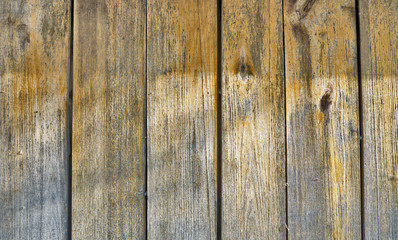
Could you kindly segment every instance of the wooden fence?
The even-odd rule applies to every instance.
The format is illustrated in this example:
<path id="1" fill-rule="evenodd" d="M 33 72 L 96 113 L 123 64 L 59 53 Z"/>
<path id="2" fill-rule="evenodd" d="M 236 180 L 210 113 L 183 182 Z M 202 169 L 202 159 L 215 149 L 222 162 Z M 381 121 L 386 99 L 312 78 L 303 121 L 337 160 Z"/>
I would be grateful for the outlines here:
<path id="1" fill-rule="evenodd" d="M 398 239 L 398 0 L 103 0 L 0 0 L 0 239 L 313 239 Z"/>

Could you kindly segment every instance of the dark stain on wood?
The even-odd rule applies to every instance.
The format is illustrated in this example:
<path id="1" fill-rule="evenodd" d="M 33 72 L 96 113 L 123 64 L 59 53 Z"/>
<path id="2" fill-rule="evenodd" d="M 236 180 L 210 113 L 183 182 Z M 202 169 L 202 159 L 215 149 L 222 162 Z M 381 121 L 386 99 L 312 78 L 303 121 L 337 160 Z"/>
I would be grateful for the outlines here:
<path id="1" fill-rule="evenodd" d="M 347 12 L 353 16 L 354 18 L 356 13 L 355 7 L 351 6 L 343 5 L 340 6 L 341 11 L 346 12 Z"/>
<path id="2" fill-rule="evenodd" d="M 300 20 L 304 19 L 308 14 L 312 8 L 314 4 L 317 0 L 306 0 L 306 1 L 301 7 L 298 11 L 299 19 Z"/>
<path id="3" fill-rule="evenodd" d="M 25 50 L 28 43 L 30 43 L 30 38 L 28 28 L 29 27 L 25 24 L 19 24 L 17 27 L 18 37 L 19 43 L 22 49 Z"/>
<path id="4" fill-rule="evenodd" d="M 306 81 L 302 83 L 303 87 L 305 85 L 306 87 L 304 88 L 306 92 L 305 95 L 307 99 L 311 99 L 312 93 L 312 89 L 311 85 L 312 79 L 312 67 L 311 50 L 310 37 L 307 30 L 305 26 L 301 24 L 292 24 L 292 29 L 293 35 L 296 39 L 296 41 L 300 43 L 302 47 L 297 51 L 299 51 L 299 55 L 303 57 L 302 58 L 301 61 L 297 64 L 299 65 L 300 73 L 303 76 L 302 81 Z"/>
<path id="5" fill-rule="evenodd" d="M 304 26 L 300 24 L 292 24 L 292 28 L 294 36 L 294 37 L 299 40 L 297 41 L 301 41 L 305 40 L 309 45 L 309 36 L 307 31 L 305 27 L 306 26 Z"/>
<path id="6" fill-rule="evenodd" d="M 292 12 L 294 9 L 297 2 L 297 0 L 288 0 L 287 2 L 288 4 L 287 11 L 289 14 L 292 13 Z"/>
<path id="7" fill-rule="evenodd" d="M 312 8 L 314 4 L 317 0 L 307 0 L 299 7 L 296 6 L 297 2 L 297 0 L 288 0 L 287 3 L 287 13 L 290 14 L 294 11 L 297 13 L 299 21 L 305 18 L 308 14 Z"/>

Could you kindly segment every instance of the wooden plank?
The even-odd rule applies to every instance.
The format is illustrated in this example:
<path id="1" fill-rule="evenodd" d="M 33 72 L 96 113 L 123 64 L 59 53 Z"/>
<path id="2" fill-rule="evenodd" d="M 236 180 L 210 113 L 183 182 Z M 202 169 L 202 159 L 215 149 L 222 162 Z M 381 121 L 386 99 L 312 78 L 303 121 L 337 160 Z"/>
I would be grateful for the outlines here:
<path id="1" fill-rule="evenodd" d="M 355 0 L 320 1 L 312 0 L 290 0 L 285 2 L 285 29 L 286 89 L 288 192 L 288 215 L 289 239 L 361 239 L 360 169 L 359 103 L 358 92 Z"/>
<path id="2" fill-rule="evenodd" d="M 364 172 L 364 227 L 366 239 L 398 239 L 398 99 L 398 0 L 393 0 L 359 0 L 361 44 L 361 65 L 363 108 L 363 150 Z"/>
<path id="3" fill-rule="evenodd" d="M 216 94 L 217 59 L 217 13 L 216 0 L 197 1 L 191 0 L 170 0 L 166 1 L 148 0 L 148 43 L 148 163 L 148 239 L 216 239 Z"/>
<path id="4" fill-rule="evenodd" d="M 285 201 L 285 123 L 283 39 L 283 21 L 282 2 L 277 0 L 266 1 L 260 0 L 253 1 L 235 0 L 233 1 L 223 1 L 222 12 L 222 229 L 222 238 L 227 239 L 285 239 L 286 235 L 285 218 L 286 214 Z"/>
<path id="5" fill-rule="evenodd" d="M 68 62 L 69 57 L 70 5 L 69 1 L 63 0 L 39 0 L 33 1 L 11 0 L 1 0 L 0 5 L 0 146 L 0 239 L 67 239 L 68 171 L 67 137 L 66 133 L 67 103 Z"/>
<path id="6" fill-rule="evenodd" d="M 73 130 L 73 179 L 72 184 L 73 198 L 72 223 L 73 239 L 145 239 L 145 157 L 144 108 L 146 67 L 145 63 L 146 15 L 145 0 L 120 1 L 116 0 L 75 0 L 74 51 L 74 89 Z"/>

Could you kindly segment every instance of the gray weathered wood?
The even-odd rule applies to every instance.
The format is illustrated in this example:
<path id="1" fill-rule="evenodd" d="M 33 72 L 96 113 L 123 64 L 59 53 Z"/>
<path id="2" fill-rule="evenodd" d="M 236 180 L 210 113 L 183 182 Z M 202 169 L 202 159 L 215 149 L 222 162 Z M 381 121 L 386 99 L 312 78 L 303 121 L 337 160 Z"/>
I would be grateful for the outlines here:
<path id="1" fill-rule="evenodd" d="M 361 239 L 361 232 L 360 151 L 357 58 L 355 0 L 318 1 L 314 0 L 286 0 L 285 5 L 285 29 L 286 89 L 288 191 L 288 215 L 289 239 Z"/>
<path id="2" fill-rule="evenodd" d="M 145 143 L 144 122 L 145 80 L 146 73 L 145 58 L 146 5 L 144 0 L 119 1 L 115 0 L 75 0 L 74 53 L 73 143 L 73 179 L 72 183 L 73 199 L 72 223 L 73 239 L 146 239 L 145 226 Z"/>
<path id="3" fill-rule="evenodd" d="M 285 239 L 286 235 L 285 218 L 286 214 L 285 199 L 285 118 L 283 43 L 283 21 L 282 2 L 278 0 L 265 1 L 261 0 L 252 1 L 240 0 L 223 1 L 222 16 L 222 235 L 223 239 Z"/>
<path id="4" fill-rule="evenodd" d="M 0 187 L 0 239 L 8 240 L 33 239 L 67 239 L 68 163 L 66 143 L 67 90 L 68 72 L 70 18 L 70 2 L 66 0 L 39 0 L 33 1 L 11 0 L 1 0 L 0 5 Z"/>
<path id="5" fill-rule="evenodd" d="M 363 110 L 363 150 L 364 172 L 364 207 L 365 239 L 398 239 L 398 0 L 359 0 L 361 44 L 361 59 Z"/>
<path id="6" fill-rule="evenodd" d="M 203 1 L 185 0 L 168 1 L 148 0 L 148 27 L 147 32 L 148 60 L 148 239 L 216 239 L 216 115 L 217 31 L 216 0 L 207 0 Z"/>

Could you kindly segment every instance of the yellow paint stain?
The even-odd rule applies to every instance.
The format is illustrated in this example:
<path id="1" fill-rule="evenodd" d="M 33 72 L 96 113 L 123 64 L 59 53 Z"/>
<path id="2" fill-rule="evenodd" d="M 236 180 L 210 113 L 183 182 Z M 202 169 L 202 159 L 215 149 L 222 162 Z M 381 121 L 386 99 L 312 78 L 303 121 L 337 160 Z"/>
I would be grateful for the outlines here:
<path id="1" fill-rule="evenodd" d="M 324 121 L 324 119 L 325 115 L 318 109 L 317 108 L 315 115 L 316 119 L 318 122 L 318 124 L 322 124 Z"/>
<path id="2" fill-rule="evenodd" d="M 286 81 L 286 94 L 291 97 L 289 97 L 289 101 L 295 102 L 299 102 L 298 101 L 300 97 L 301 85 L 299 81 L 294 81 L 290 80 L 292 81 Z"/>
<path id="3" fill-rule="evenodd" d="M 17 67 L 11 70 L 11 74 L 8 76 L 12 79 L 18 79 L 18 81 L 14 81 L 13 96 L 14 96 L 13 107 L 13 112 L 19 115 L 32 114 L 41 103 L 42 97 L 47 91 L 46 86 L 43 86 L 42 82 L 43 78 L 43 62 L 40 49 L 38 49 L 41 45 L 41 41 L 38 41 L 34 33 L 30 33 L 30 42 L 25 53 L 21 55 L 21 58 L 17 60 L 18 62 Z"/>
<path id="4" fill-rule="evenodd" d="M 68 35 L 64 36 L 61 42 L 44 42 L 42 35 L 47 33 L 40 32 L 40 28 L 38 27 L 41 23 L 41 12 L 40 8 L 32 8 L 33 10 L 29 16 L 28 21 L 22 21 L 22 19 L 8 16 L 9 29 L 13 31 L 12 38 L 8 42 L 14 50 L 12 59 L 8 63 L 8 70 L 4 77 L 12 82 L 10 93 L 13 97 L 10 103 L 15 120 L 23 118 L 26 119 L 26 115 L 32 118 L 34 113 L 41 110 L 46 105 L 53 104 L 55 100 L 66 100 L 68 67 L 67 68 L 68 56 L 67 52 L 69 48 L 65 45 L 68 41 Z M 46 56 L 45 50 L 53 54 L 50 58 Z M 29 2 L 34 6 L 40 2 L 38 1 Z M 43 49 L 47 45 L 53 47 L 53 49 Z M 51 98 L 51 101 L 46 101 L 47 96 Z M 67 107 L 63 103 L 61 107 Z"/>
<path id="5" fill-rule="evenodd" d="M 334 239 L 343 239 L 342 230 L 342 223 L 343 219 L 341 219 L 340 212 L 341 205 L 346 199 L 344 185 L 344 175 L 345 177 L 344 169 L 345 171 L 344 164 L 339 160 L 338 151 L 335 146 L 335 140 L 332 136 L 328 140 L 330 148 L 329 147 L 330 157 L 330 179 L 332 198 L 333 225 L 332 235 Z"/>

